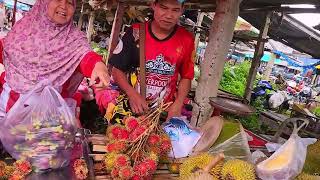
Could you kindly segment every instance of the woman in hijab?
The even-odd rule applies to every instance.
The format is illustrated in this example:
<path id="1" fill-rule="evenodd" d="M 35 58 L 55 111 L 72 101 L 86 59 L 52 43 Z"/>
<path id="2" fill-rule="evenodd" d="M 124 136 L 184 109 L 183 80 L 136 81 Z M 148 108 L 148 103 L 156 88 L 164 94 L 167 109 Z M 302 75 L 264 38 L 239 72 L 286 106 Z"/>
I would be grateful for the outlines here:
<path id="1" fill-rule="evenodd" d="M 3 62 L 5 69 L 5 74 L 0 75 L 0 122 L 5 115 L 19 98 L 34 88 L 36 84 L 43 80 L 49 80 L 54 87 L 61 90 L 61 93 L 64 98 L 72 97 L 80 84 L 84 76 L 91 77 L 91 82 L 99 82 L 95 84 L 96 88 L 103 88 L 109 84 L 109 77 L 106 65 L 102 61 L 102 57 L 92 51 L 84 33 L 77 29 L 73 24 L 73 17 L 75 10 L 75 0 L 37 0 L 32 9 L 19 21 L 15 24 L 13 28 L 3 40 Z"/>

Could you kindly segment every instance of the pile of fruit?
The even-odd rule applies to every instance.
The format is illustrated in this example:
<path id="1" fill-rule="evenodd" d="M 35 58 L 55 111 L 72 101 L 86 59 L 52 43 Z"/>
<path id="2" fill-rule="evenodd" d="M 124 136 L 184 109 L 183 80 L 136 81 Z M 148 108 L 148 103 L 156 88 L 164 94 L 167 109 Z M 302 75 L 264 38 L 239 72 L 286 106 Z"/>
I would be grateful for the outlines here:
<path id="1" fill-rule="evenodd" d="M 255 180 L 256 178 L 254 165 L 249 163 L 248 162 L 236 159 L 231 160 L 223 161 L 222 161 L 218 163 L 215 167 L 212 168 L 210 173 L 212 174 L 214 178 L 212 179 L 217 180 L 223 179 L 242 180 Z M 191 157 L 189 158 L 185 161 L 183 163 L 180 167 L 180 179 L 187 179 L 191 176 L 195 169 L 199 168 L 203 168 L 207 166 L 214 158 L 215 156 L 211 154 L 207 153 L 204 153 L 197 156 Z"/>
<path id="2" fill-rule="evenodd" d="M 11 166 L 12 165 L 7 165 L 5 162 L 1 161 L 0 162 L 0 179 L 9 180 L 21 180 L 23 179 L 32 172 L 32 168 L 30 163 L 26 161 L 18 160 Z"/>
<path id="3" fill-rule="evenodd" d="M 106 147 L 107 153 L 105 157 L 105 167 L 114 179 L 143 179 L 152 177 L 157 168 L 158 163 L 160 158 L 165 157 L 172 150 L 170 138 L 165 134 L 160 126 L 160 114 L 161 110 L 166 109 L 169 105 L 162 105 L 160 109 L 156 109 L 150 112 L 146 115 L 138 118 L 134 117 L 127 117 L 122 120 L 123 124 L 118 124 L 107 127 L 107 136 L 108 142 Z"/>
<path id="4" fill-rule="evenodd" d="M 30 124 L 21 124 L 11 127 L 8 131 L 10 135 L 3 139 L 4 145 L 12 157 L 18 159 L 27 159 L 37 171 L 40 170 L 44 170 L 52 168 L 57 169 L 68 163 L 71 152 L 69 151 L 73 148 L 75 127 L 65 119 L 65 116 L 57 112 L 55 113 L 52 112 L 45 115 L 39 114 L 34 113 L 31 117 Z"/>

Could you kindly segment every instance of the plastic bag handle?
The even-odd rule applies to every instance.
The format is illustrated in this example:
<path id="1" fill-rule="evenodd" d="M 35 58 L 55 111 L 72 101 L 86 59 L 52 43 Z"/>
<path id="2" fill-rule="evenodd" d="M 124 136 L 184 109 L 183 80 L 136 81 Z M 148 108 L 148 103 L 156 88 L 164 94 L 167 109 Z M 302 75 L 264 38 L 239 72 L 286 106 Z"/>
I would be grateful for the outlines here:
<path id="1" fill-rule="evenodd" d="M 293 131 L 295 132 L 292 132 L 297 134 L 300 130 L 302 128 L 305 126 L 305 127 L 308 126 L 309 122 L 309 120 L 308 119 L 300 119 L 300 120 L 304 121 L 298 128 L 297 125 L 297 121 L 294 122 L 294 130 Z"/>
<path id="2" fill-rule="evenodd" d="M 298 133 L 303 127 L 308 125 L 309 124 L 309 120 L 304 118 L 289 118 L 287 119 L 281 123 L 281 125 L 274 136 L 271 141 L 274 142 L 278 142 L 278 141 L 280 137 L 280 136 L 287 125 L 287 124 L 291 122 L 293 124 L 294 128 L 292 132 L 292 134 L 298 134 Z M 298 127 L 297 124 L 298 121 L 304 121 L 304 123 Z"/>

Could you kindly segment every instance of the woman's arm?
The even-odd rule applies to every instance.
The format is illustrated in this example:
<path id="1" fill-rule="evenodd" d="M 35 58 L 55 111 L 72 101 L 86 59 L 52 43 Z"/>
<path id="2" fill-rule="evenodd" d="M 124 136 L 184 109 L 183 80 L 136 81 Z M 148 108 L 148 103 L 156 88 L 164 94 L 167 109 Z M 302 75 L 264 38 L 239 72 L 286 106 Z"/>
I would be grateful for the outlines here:
<path id="1" fill-rule="evenodd" d="M 81 73 L 86 77 L 90 78 L 92 74 L 92 72 L 97 62 L 102 62 L 102 56 L 92 51 L 88 53 L 87 53 L 81 61 L 80 66 L 79 64 L 79 69 L 80 73 Z"/>

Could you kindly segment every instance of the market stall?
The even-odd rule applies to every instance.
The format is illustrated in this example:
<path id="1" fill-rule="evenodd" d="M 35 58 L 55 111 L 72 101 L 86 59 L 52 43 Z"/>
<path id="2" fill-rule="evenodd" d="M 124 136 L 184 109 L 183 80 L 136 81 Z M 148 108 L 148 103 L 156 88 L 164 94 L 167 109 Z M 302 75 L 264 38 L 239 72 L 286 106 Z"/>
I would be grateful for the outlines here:
<path id="1" fill-rule="evenodd" d="M 223 32 L 219 30 L 234 26 L 239 9 L 239 1 L 227 1 L 223 3 L 219 1 L 217 4 L 211 4 L 207 7 L 199 2 L 190 2 L 186 7 L 195 8 L 217 7 L 217 11 L 224 12 L 227 6 L 234 9 L 231 13 L 215 17 L 214 21 L 229 19 L 228 23 L 216 25 L 211 32 L 208 51 L 206 52 L 205 59 L 209 59 L 215 56 L 220 58 L 213 58 L 213 62 L 205 61 L 202 69 L 206 70 L 213 77 L 207 78 L 202 75 L 200 85 L 197 90 L 196 100 L 200 103 L 197 114 L 198 118 L 190 122 L 182 117 L 173 118 L 166 122 L 163 113 L 170 105 L 159 101 L 157 106 L 141 116 L 127 116 L 119 118 L 122 123 L 112 124 L 104 118 L 99 126 L 107 129 L 100 134 L 86 129 L 78 129 L 75 134 L 73 154 L 78 156 L 65 167 L 57 170 L 47 169 L 41 172 L 33 171 L 29 162 L 25 161 L 18 161 L 14 163 L 11 158 L 5 163 L 0 164 L 0 174 L 7 178 L 17 175 L 19 179 L 41 179 L 45 178 L 62 179 L 177 179 L 201 179 L 202 174 L 211 179 L 263 179 L 274 178 L 291 179 L 300 175 L 309 177 L 318 170 L 316 158 L 319 141 L 315 143 L 316 139 L 302 140 L 297 132 L 307 124 L 304 120 L 301 124 L 291 119 L 286 121 L 295 124 L 288 128 L 294 129 L 289 139 L 283 144 L 269 144 L 273 149 L 266 155 L 259 151 L 252 152 L 252 145 L 259 141 L 264 146 L 272 140 L 262 139 L 244 128 L 238 120 L 229 118 L 225 114 L 232 114 L 236 116 L 246 116 L 254 113 L 253 108 L 243 103 L 241 98 L 236 100 L 227 95 L 217 98 L 210 96 L 217 96 L 218 86 L 213 90 L 211 80 L 219 84 L 224 62 L 220 60 L 225 57 L 228 51 L 233 29 Z M 109 59 L 118 40 L 122 24 L 122 17 L 125 12 L 125 2 L 112 3 L 111 7 L 116 4 L 116 11 L 110 40 L 109 51 L 99 52 L 104 55 L 105 62 Z M 248 77 L 247 98 L 251 89 L 258 64 L 264 48 L 264 42 L 267 37 L 268 23 L 270 23 L 270 16 L 266 16 L 266 23 L 261 29 L 255 55 L 255 61 Z M 94 28 L 94 13 L 90 12 L 89 25 L 89 31 Z M 51 149 L 56 148 L 54 143 L 46 142 L 41 142 L 41 146 Z M 28 134 L 27 139 L 31 136 L 25 129 L 21 128 L 16 132 Z M 221 42 L 220 36 L 228 36 L 228 42 Z M 130 2 L 136 4 L 147 5 L 144 1 Z M 64 134 L 60 128 L 56 128 L 58 135 Z M 30 128 L 39 129 L 37 124 L 33 124 Z M 41 166 L 46 163 L 56 163 L 54 162 L 38 162 Z M 303 172 L 310 174 L 301 174 L 304 165 L 306 166 Z M 210 69 L 204 69 L 214 63 Z M 91 38 L 91 31 L 87 36 Z M 307 145 L 314 143 L 307 149 Z M 218 31 L 222 33 L 214 34 Z"/>

